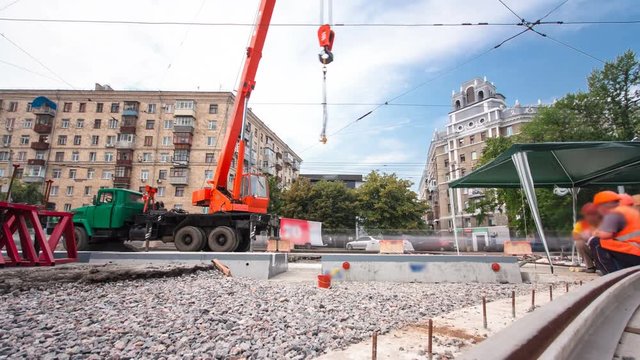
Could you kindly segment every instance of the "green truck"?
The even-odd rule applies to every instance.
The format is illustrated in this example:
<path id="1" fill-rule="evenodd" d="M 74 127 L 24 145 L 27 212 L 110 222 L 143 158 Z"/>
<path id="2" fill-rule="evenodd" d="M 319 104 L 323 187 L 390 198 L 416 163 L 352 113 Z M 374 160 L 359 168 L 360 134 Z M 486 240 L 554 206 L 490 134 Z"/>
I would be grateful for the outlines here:
<path id="1" fill-rule="evenodd" d="M 279 218 L 273 215 L 238 212 L 221 212 L 210 214 L 190 214 L 181 210 L 154 209 L 151 205 L 146 212 L 142 193 L 126 189 L 116 188 L 105 188 L 99 190 L 91 205 L 73 209 L 73 220 L 78 250 L 90 250 L 94 244 L 113 242 L 121 243 L 136 240 L 160 240 L 164 242 L 173 242 L 179 251 L 214 251 L 219 252 L 248 251 L 256 234 L 278 236 Z"/>

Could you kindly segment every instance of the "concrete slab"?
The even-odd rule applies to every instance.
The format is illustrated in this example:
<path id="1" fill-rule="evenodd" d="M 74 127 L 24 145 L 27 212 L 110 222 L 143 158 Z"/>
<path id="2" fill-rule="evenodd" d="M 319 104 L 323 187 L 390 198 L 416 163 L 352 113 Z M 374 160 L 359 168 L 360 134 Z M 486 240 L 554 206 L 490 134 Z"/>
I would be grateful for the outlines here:
<path id="1" fill-rule="evenodd" d="M 323 273 L 332 273 L 334 281 L 377 281 L 400 282 L 423 282 L 427 283 L 446 282 L 516 283 L 523 283 L 517 258 L 504 256 L 446 255 L 397 255 L 375 254 L 323 254 L 321 260 Z M 349 270 L 343 269 L 343 262 L 349 262 Z M 491 266 L 495 263 L 499 265 L 499 270 L 494 271 Z"/>
<path id="2" fill-rule="evenodd" d="M 113 263 L 117 264 L 148 263 L 154 264 L 161 263 L 194 264 L 206 263 L 210 264 L 212 259 L 217 259 L 230 268 L 232 276 L 245 277 L 256 279 L 269 279 L 288 270 L 288 259 L 287 254 L 277 253 L 232 253 L 198 252 L 191 253 L 170 251 L 166 252 L 88 252 L 79 252 L 79 262 L 96 264 Z M 64 252 L 56 252 L 55 256 L 64 256 Z"/>

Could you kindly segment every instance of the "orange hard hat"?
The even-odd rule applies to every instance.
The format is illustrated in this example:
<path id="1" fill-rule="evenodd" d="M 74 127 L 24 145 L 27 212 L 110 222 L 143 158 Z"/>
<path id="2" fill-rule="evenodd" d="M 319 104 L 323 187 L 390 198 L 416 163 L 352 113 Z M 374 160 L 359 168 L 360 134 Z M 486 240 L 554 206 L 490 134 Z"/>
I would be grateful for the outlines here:
<path id="1" fill-rule="evenodd" d="M 602 191 L 595 194 L 594 199 L 593 201 L 594 205 L 599 205 L 610 202 L 618 201 L 620 200 L 620 196 L 619 194 L 612 191 Z"/>
<path id="2" fill-rule="evenodd" d="M 634 200 L 632 196 L 628 194 L 624 193 L 626 194 L 619 194 L 620 201 L 620 205 L 627 206 L 633 206 L 634 204 Z"/>

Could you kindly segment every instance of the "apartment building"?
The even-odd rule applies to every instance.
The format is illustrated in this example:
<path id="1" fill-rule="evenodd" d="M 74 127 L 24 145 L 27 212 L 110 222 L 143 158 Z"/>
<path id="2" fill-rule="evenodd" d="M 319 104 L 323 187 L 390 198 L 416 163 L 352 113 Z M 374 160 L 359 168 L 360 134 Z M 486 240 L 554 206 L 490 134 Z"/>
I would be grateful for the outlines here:
<path id="1" fill-rule="evenodd" d="M 102 187 L 117 187 L 138 190 L 149 184 L 158 188 L 157 198 L 169 208 L 180 208 L 193 212 L 202 212 L 207 210 L 191 206 L 191 192 L 207 185 L 206 180 L 213 177 L 233 106 L 234 96 L 229 92 L 147 91 L 119 91 L 97 84 L 94 91 L 58 90 L 0 90 L 0 184 L 5 192 L 14 164 L 18 164 L 17 177 L 27 183 L 42 183 L 46 180 L 53 180 L 49 199 L 61 210 L 67 210 L 91 203 L 93 195 Z M 248 111 L 245 135 L 246 149 L 244 161 L 245 172 L 259 172 L 275 176 L 283 186 L 288 186 L 298 175 L 302 159 L 252 112 Z M 235 177 L 233 168 L 229 177 Z"/>
<path id="2" fill-rule="evenodd" d="M 419 188 L 419 197 L 429 202 L 430 208 L 425 218 L 430 227 L 436 230 L 450 231 L 453 227 L 452 205 L 455 205 L 455 219 L 457 228 L 470 228 L 482 226 L 497 226 L 508 225 L 507 217 L 497 210 L 481 223 L 477 221 L 475 214 L 470 214 L 465 211 L 471 201 L 482 198 L 486 189 L 453 189 L 453 200 L 450 196 L 448 183 L 474 170 L 485 146 L 486 139 L 494 137 L 511 136 L 518 133 L 522 124 L 531 121 L 536 114 L 538 106 L 521 106 L 517 100 L 515 106 L 508 107 L 504 96 L 498 92 L 493 83 L 481 78 L 475 78 L 462 84 L 459 91 L 453 91 L 451 101 L 452 109 L 448 116 L 447 129 L 435 131 L 431 140 Z"/>

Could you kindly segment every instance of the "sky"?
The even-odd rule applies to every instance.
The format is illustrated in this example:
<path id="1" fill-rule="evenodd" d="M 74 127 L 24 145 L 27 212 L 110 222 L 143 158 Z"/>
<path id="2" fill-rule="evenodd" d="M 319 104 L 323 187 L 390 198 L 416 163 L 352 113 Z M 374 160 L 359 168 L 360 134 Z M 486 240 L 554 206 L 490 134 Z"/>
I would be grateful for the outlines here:
<path id="1" fill-rule="evenodd" d="M 586 76 L 603 63 L 529 31 L 496 49 L 487 50 L 524 28 L 515 26 L 423 27 L 335 27 L 334 62 L 328 65 L 328 103 L 357 105 L 329 105 L 327 145 L 318 142 L 322 124 L 322 71 L 317 56 L 319 50 L 315 26 L 272 26 L 269 31 L 250 104 L 253 111 L 303 158 L 302 173 L 366 174 L 370 170 L 393 172 L 414 182 L 419 182 L 433 131 L 446 125 L 452 90 L 458 90 L 461 83 L 472 78 L 487 76 L 512 106 L 517 99 L 521 104 L 549 103 L 567 93 L 586 89 Z M 114 89 L 231 91 L 237 87 L 237 79 L 252 28 L 248 26 L 217 26 L 90 24 L 14 22 L 0 20 L 0 88 L 92 89 L 95 83 L 110 84 Z M 16 18 L 248 23 L 254 22 L 259 0 L 180 0 L 126 0 L 0 0 L 0 18 Z M 372 23 L 517 23 L 519 19 L 497 0 L 335 0 L 333 6 L 333 20 L 335 24 Z M 611 60 L 628 49 L 640 50 L 640 24 L 595 25 L 539 25 L 536 29 L 602 60 Z M 636 0 L 569 0 L 546 19 L 568 21 L 639 20 L 640 13 Z M 320 23 L 319 0 L 277 0 L 272 24 Z M 504 0 L 512 10 L 525 19 L 534 22 L 564 0 Z M 360 121 L 353 122 L 379 104 L 393 99 L 390 105 L 382 106 Z"/>

